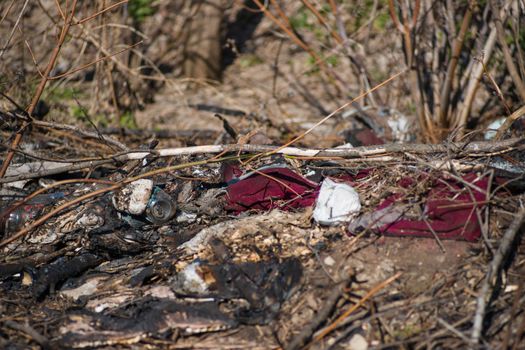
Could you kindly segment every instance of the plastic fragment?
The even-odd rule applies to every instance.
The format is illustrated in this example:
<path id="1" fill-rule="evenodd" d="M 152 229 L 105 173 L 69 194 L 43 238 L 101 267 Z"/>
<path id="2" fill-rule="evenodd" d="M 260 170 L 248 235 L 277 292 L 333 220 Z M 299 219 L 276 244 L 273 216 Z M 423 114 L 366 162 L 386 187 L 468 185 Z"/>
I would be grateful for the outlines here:
<path id="1" fill-rule="evenodd" d="M 178 287 L 179 292 L 190 293 L 188 294 L 194 293 L 198 295 L 203 294 L 209 292 L 208 285 L 201 275 L 199 269 L 201 264 L 200 261 L 194 261 L 183 269 L 178 275 L 176 279 L 176 283 Z"/>
<path id="2" fill-rule="evenodd" d="M 135 215 L 139 215 L 145 212 L 153 190 L 153 181 L 148 179 L 140 179 L 131 183 L 115 193 L 113 196 L 113 206 L 119 211 Z"/>
<path id="3" fill-rule="evenodd" d="M 498 129 L 502 126 L 506 119 L 504 116 L 503 118 L 499 118 L 493 121 L 488 125 L 484 134 L 484 139 L 487 140 L 493 140 L 496 135 Z"/>
<path id="4" fill-rule="evenodd" d="M 314 220 L 322 225 L 326 225 L 330 226 L 352 220 L 361 209 L 361 205 L 358 194 L 353 187 L 345 183 L 339 183 L 327 178 L 323 182 L 316 202 L 313 214 Z"/>
<path id="5" fill-rule="evenodd" d="M 175 201 L 165 192 L 159 187 L 154 185 L 153 181 L 148 179 L 141 179 L 131 183 L 113 195 L 112 200 L 114 207 L 119 211 L 128 215 L 123 215 L 122 219 L 133 227 L 139 227 L 143 225 L 143 220 L 138 220 L 137 216 L 144 216 L 150 222 L 157 225 L 164 224 L 174 217 L 177 208 Z"/>
<path id="6" fill-rule="evenodd" d="M 427 180 L 430 189 L 426 195 L 422 214 L 412 216 L 409 209 L 414 206 L 414 199 L 410 190 L 416 186 L 423 179 L 404 178 L 399 181 L 398 186 L 405 189 L 404 193 L 396 193 L 386 198 L 376 209 L 373 214 L 364 215 L 348 226 L 350 234 L 356 234 L 364 230 L 368 230 L 381 234 L 400 237 L 404 236 L 464 240 L 472 242 L 477 241 L 481 235 L 481 227 L 475 210 L 483 208 L 489 183 L 488 177 L 479 178 L 475 173 L 470 173 L 463 176 L 461 182 L 451 179 Z"/>

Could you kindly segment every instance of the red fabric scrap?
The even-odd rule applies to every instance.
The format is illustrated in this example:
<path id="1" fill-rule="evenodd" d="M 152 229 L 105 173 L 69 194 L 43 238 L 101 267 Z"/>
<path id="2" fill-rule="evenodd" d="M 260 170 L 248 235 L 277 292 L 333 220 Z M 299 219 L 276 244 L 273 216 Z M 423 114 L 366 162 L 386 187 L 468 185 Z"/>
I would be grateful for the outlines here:
<path id="1" fill-rule="evenodd" d="M 318 184 L 309 180 L 287 168 L 283 167 L 270 168 L 263 169 L 247 177 L 229 185 L 227 188 L 227 202 L 226 209 L 238 213 L 251 209 L 266 210 L 277 208 L 287 210 L 306 207 L 313 205 L 318 194 Z M 234 173 L 232 170 L 228 173 Z"/>
<path id="2" fill-rule="evenodd" d="M 483 208 L 489 183 L 488 177 L 479 178 L 476 174 L 470 173 L 462 177 L 463 182 L 473 185 L 468 187 L 460 181 L 449 179 L 416 179 L 408 177 L 402 178 L 398 183 L 398 187 L 409 190 L 402 193 L 394 193 L 379 204 L 374 212 L 368 217 L 361 215 L 362 222 L 368 227 L 361 227 L 358 222 L 352 227 L 367 228 L 381 234 L 396 236 L 431 237 L 435 235 L 440 239 L 454 239 L 470 241 L 477 241 L 482 233 L 476 212 L 478 208 Z M 318 195 L 319 185 L 285 167 L 264 168 L 250 175 L 240 176 L 239 168 L 229 164 L 230 169 L 223 169 L 226 181 L 230 182 L 227 188 L 227 197 L 226 210 L 238 213 L 248 210 L 269 210 L 275 208 L 287 210 L 305 207 L 313 205 Z M 423 214 L 419 217 L 409 217 L 405 213 L 413 201 L 410 197 L 411 189 L 423 180 L 428 182 L 430 189 L 423 204 Z M 351 178 L 345 178 L 346 182 L 353 183 L 359 178 L 365 177 L 369 173 L 365 171 Z"/>
<path id="3" fill-rule="evenodd" d="M 479 178 L 474 174 L 467 174 L 461 179 L 477 188 L 468 188 L 464 183 L 450 179 L 438 179 L 430 181 L 431 188 L 427 196 L 422 217 L 411 219 L 402 214 L 392 222 L 381 226 L 372 228 L 375 232 L 387 235 L 395 236 L 434 237 L 434 234 L 441 239 L 453 239 L 471 241 L 477 241 L 481 234 L 481 229 L 476 212 L 476 208 L 482 208 L 486 197 L 485 193 L 488 188 L 489 182 L 487 177 Z M 376 212 L 390 207 L 395 208 L 405 206 L 411 201 L 408 195 L 394 194 L 387 198 L 377 207 Z M 399 180 L 398 186 L 409 189 L 417 184 L 416 180 L 409 178 Z"/>

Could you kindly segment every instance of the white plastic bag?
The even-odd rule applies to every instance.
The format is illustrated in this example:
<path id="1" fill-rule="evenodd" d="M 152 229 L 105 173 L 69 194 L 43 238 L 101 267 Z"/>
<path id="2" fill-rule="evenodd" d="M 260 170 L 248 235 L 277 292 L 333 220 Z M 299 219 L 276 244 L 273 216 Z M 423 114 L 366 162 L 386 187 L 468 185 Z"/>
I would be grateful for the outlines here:
<path id="1" fill-rule="evenodd" d="M 358 194 L 353 187 L 347 184 L 335 182 L 328 178 L 326 178 L 323 182 L 317 199 L 315 204 L 315 208 L 313 213 L 313 217 L 315 221 L 322 225 L 332 226 L 344 222 L 352 220 L 361 209 L 361 205 Z"/>

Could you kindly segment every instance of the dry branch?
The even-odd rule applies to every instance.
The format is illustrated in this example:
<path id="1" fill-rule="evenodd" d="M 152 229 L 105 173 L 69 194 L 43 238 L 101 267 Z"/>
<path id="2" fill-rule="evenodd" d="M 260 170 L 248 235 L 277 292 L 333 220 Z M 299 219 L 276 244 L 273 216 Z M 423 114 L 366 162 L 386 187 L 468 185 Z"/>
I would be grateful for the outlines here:
<path id="1" fill-rule="evenodd" d="M 472 17 L 472 10 L 468 7 L 465 12 L 458 37 L 454 40 L 454 44 L 451 59 L 447 70 L 445 82 L 443 84 L 440 103 L 440 113 L 438 117 L 438 122 L 440 127 L 446 130 L 449 126 L 449 120 L 448 116 L 449 106 L 454 76 L 455 76 L 456 69 L 463 45 Z"/>
<path id="2" fill-rule="evenodd" d="M 508 130 L 513 123 L 515 121 L 524 115 L 525 115 L 525 105 L 523 105 L 509 116 L 507 117 L 505 121 L 499 128 L 496 134 L 495 138 L 496 140 L 500 140 L 505 132 Z"/>
<path id="3" fill-rule="evenodd" d="M 47 83 L 49 80 L 49 75 L 54 67 L 61 49 L 66 39 L 74 17 L 78 0 L 74 0 L 72 4 L 70 13 L 64 21 L 64 25 L 61 29 L 60 35 L 42 77 L 31 102 L 27 110 L 27 113 L 30 117 L 34 111 Z M 24 122 L 23 126 L 16 135 L 11 145 L 11 148 L 8 152 L 0 170 L 0 178 L 4 176 L 13 158 L 15 151 L 14 151 L 18 146 L 23 136 L 23 133 L 29 123 Z"/>
<path id="4" fill-rule="evenodd" d="M 35 120 L 33 124 L 40 127 L 48 128 L 58 130 L 65 130 L 72 131 L 82 136 L 99 140 L 106 144 L 110 144 L 117 147 L 122 151 L 126 151 L 130 149 L 120 142 L 110 137 L 101 134 L 96 132 L 92 132 L 83 130 L 71 125 L 65 124 L 61 124 L 50 122 Z"/>
<path id="5" fill-rule="evenodd" d="M 525 101 L 525 84 L 521 78 L 519 73 L 515 64 L 506 40 L 505 33 L 503 26 L 502 19 L 500 15 L 500 10 L 496 1 L 494 0 L 490 0 L 489 2 L 491 6 L 493 15 L 495 20 L 495 24 L 497 32 L 498 37 L 498 41 L 502 49 L 505 61 L 509 74 L 513 81 L 516 87 L 518 93 L 523 101 Z"/>
<path id="6" fill-rule="evenodd" d="M 468 155 L 482 155 L 488 153 L 507 152 L 524 143 L 525 138 L 514 138 L 496 142 L 492 141 L 466 142 L 435 144 L 394 144 L 378 145 L 348 149 L 333 148 L 329 149 L 307 149 L 303 148 L 247 144 L 241 145 L 237 144 L 229 145 L 209 145 L 155 150 L 147 151 L 141 150 L 122 153 L 98 160 L 65 163 L 61 167 L 1 178 L 0 183 L 5 183 L 46 176 L 84 169 L 92 169 L 98 166 L 115 162 L 123 162 L 143 159 L 149 156 L 158 157 L 166 157 L 209 154 L 216 154 L 226 152 L 243 152 L 255 154 L 259 156 L 268 156 L 276 153 L 292 157 L 329 158 L 362 158 L 375 157 L 379 155 L 409 152 L 413 154 L 440 154 L 445 153 L 450 157 L 462 157 Z"/>
<path id="7" fill-rule="evenodd" d="M 509 255 L 512 245 L 515 241 L 517 235 L 520 231 L 525 222 L 525 209 L 523 206 L 517 214 L 511 224 L 507 229 L 495 254 L 490 264 L 477 300 L 477 307 L 473 322 L 471 341 L 476 344 L 479 343 L 483 327 L 483 322 L 485 317 L 486 311 L 490 304 L 491 295 L 491 291 L 499 278 L 504 261 Z"/>
<path id="8" fill-rule="evenodd" d="M 355 304 L 353 305 L 342 314 L 332 323 L 321 331 L 315 336 L 314 341 L 315 342 L 319 341 L 332 331 L 352 313 L 360 307 L 364 305 L 364 303 L 375 295 L 380 291 L 392 283 L 399 278 L 403 273 L 399 272 L 373 287 L 372 289 Z"/>
<path id="9" fill-rule="evenodd" d="M 303 348 L 306 343 L 310 340 L 313 334 L 328 318 L 333 311 L 336 304 L 341 298 L 344 293 L 347 283 L 336 286 L 316 315 L 314 319 L 297 335 L 290 341 L 285 348 L 287 350 L 295 350 Z"/>
<path id="10" fill-rule="evenodd" d="M 19 23 L 25 12 L 25 10 L 29 1 L 30 0 L 26 0 L 23 5 L 23 6 L 15 23 L 4 45 L 0 51 L 0 59 L 2 58 L 8 47 L 14 34 L 14 33 L 18 27 Z"/>

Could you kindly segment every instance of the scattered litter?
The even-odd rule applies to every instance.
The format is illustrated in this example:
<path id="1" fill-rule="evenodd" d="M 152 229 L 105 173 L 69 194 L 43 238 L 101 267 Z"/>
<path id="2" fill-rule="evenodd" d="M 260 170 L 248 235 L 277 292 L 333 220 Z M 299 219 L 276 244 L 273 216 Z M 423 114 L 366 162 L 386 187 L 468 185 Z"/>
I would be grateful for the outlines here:
<path id="1" fill-rule="evenodd" d="M 393 205 L 388 207 L 380 209 L 376 209 L 375 211 L 363 214 L 351 222 L 348 227 L 349 232 L 356 234 L 365 230 L 370 230 L 374 232 L 379 232 L 380 228 L 393 223 L 400 219 L 406 211 L 407 206 L 399 205 Z"/>
<path id="2" fill-rule="evenodd" d="M 41 214 L 42 210 L 51 204 L 64 197 L 64 193 L 58 191 L 57 193 L 45 194 L 34 197 L 24 204 L 18 206 L 16 202 L 14 204 L 0 212 L 0 238 L 3 236 L 7 236 L 19 230 L 27 223 L 37 218 Z"/>
<path id="3" fill-rule="evenodd" d="M 315 208 L 313 212 L 313 217 L 315 221 L 323 225 L 331 226 L 336 225 L 342 222 L 349 221 L 360 211 L 361 205 L 358 194 L 353 187 L 347 184 L 336 182 L 327 177 L 322 184 L 317 198 L 315 204 Z"/>
<path id="4" fill-rule="evenodd" d="M 385 143 L 383 139 L 378 136 L 375 131 L 369 128 L 365 128 L 361 129 L 357 129 L 349 130 L 343 133 L 345 137 L 345 142 L 349 143 L 355 147 L 357 146 L 361 146 L 380 145 Z"/>
<path id="5" fill-rule="evenodd" d="M 487 129 L 484 134 L 484 139 L 487 140 L 493 140 L 496 135 L 497 131 L 504 123 L 506 119 L 506 117 L 503 117 L 496 119 L 489 124 L 486 129 Z"/>
<path id="6" fill-rule="evenodd" d="M 155 224 L 159 225 L 163 224 L 167 222 L 175 215 L 176 209 L 176 205 L 173 199 L 168 194 L 158 187 L 155 187 L 151 196 L 147 204 L 146 211 L 146 216 L 149 221 Z"/>
<path id="7" fill-rule="evenodd" d="M 197 218 L 197 214 L 194 213 L 182 212 L 176 217 L 176 221 L 179 223 L 191 223 L 195 222 Z"/>
<path id="8" fill-rule="evenodd" d="M 105 350 L 213 349 L 354 350 L 383 349 L 525 349 L 525 285 L 525 93 L 523 87 L 525 1 L 447 1 L 147 1 L 1 1 L 0 107 L 0 349 L 82 349 Z"/>
<path id="9" fill-rule="evenodd" d="M 173 177 L 167 174 L 134 181 L 118 191 L 103 194 L 64 209 L 22 238 L 5 246 L 6 257 L 0 264 L 0 290 L 16 299 L 15 293 L 22 295 L 18 300 L 27 309 L 39 306 L 38 325 L 56 318 L 50 332 L 50 346 L 58 348 L 142 348 L 153 341 L 172 342 L 190 348 L 204 338 L 217 339 L 227 333 L 210 333 L 231 330 L 228 334 L 249 334 L 255 326 L 267 336 L 273 334 L 284 345 L 291 334 L 283 325 L 289 323 L 315 336 L 316 329 L 308 330 L 309 325 L 322 324 L 337 317 L 348 301 L 343 295 L 350 291 L 351 298 L 367 296 L 363 291 L 390 278 L 399 270 L 405 271 L 406 288 L 398 283 L 388 294 L 373 296 L 375 300 L 396 303 L 399 296 L 421 293 L 436 287 L 433 281 L 449 274 L 452 263 L 468 255 L 468 249 L 481 237 L 480 210 L 485 208 L 489 189 L 499 205 L 510 213 L 505 196 L 493 191 L 498 185 L 510 193 L 522 193 L 524 186 L 520 178 L 524 162 L 522 150 L 517 149 L 485 158 L 484 165 L 494 169 L 494 176 L 432 170 L 423 165 L 400 165 L 390 172 L 386 166 L 377 168 L 368 161 L 342 166 L 337 159 L 306 161 L 276 156 L 265 164 L 263 160 L 241 163 L 210 164 L 180 171 Z M 29 189 L 2 189 L 2 240 L 54 209 L 103 187 L 99 184 L 74 183 L 61 187 L 59 192 L 42 194 L 15 208 L 17 201 L 26 197 Z M 345 342 L 350 348 L 366 350 L 371 343 L 369 331 L 365 327 L 346 333 L 340 328 L 337 336 L 324 338 L 324 344 Z M 322 319 L 312 323 L 323 306 L 327 290 L 338 291 L 334 305 Z M 50 192 L 57 178 L 45 178 L 30 182 Z M 2 314 L 21 312 L 17 303 L 0 304 Z M 362 236 L 351 244 L 337 225 Z M 151 162 L 136 161 L 141 171 L 161 160 L 151 157 Z M 397 237 L 372 240 L 366 238 L 366 233 Z M 108 169 L 102 169 L 92 177 L 111 178 Z M 369 312 L 355 310 L 353 317 L 363 320 Z M 482 276 L 475 276 L 473 285 L 463 287 L 473 289 Z M 387 145 L 369 150 L 381 153 Z M 359 152 L 347 144 L 345 152 Z M 431 239 L 404 239 L 400 237 L 422 237 Z"/>
<path id="10" fill-rule="evenodd" d="M 145 179 L 141 179 L 133 182 L 124 187 L 115 193 L 112 198 L 113 204 L 118 211 L 127 213 L 133 215 L 140 215 L 144 213 L 152 194 L 154 184 L 152 180 Z"/>
<path id="11" fill-rule="evenodd" d="M 289 169 L 284 167 L 271 167 L 267 168 L 262 168 L 245 176 L 242 176 L 237 179 L 230 179 L 230 183 L 227 188 L 227 204 L 226 209 L 233 212 L 238 213 L 248 210 L 268 210 L 276 208 L 287 210 L 300 208 L 311 206 L 314 202 L 317 195 L 317 191 L 318 185 Z M 234 174 L 235 169 L 226 169 L 224 173 Z"/>
<path id="12" fill-rule="evenodd" d="M 410 123 L 407 117 L 403 114 L 396 110 L 389 108 L 387 112 L 380 113 L 380 116 L 386 118 L 386 121 L 391 130 L 392 136 L 392 140 L 396 142 L 406 142 L 411 141 L 412 137 L 410 129 Z"/>
<path id="13" fill-rule="evenodd" d="M 459 239 L 469 241 L 477 241 L 481 234 L 481 229 L 475 209 L 483 209 L 489 182 L 488 177 L 479 177 L 473 173 L 462 176 L 461 181 L 450 179 L 427 179 L 430 189 L 425 196 L 422 213 L 414 212 L 415 204 L 409 204 L 415 202 L 409 195 L 411 189 L 424 179 L 415 180 L 410 178 L 403 178 L 399 183 L 400 188 L 404 189 L 407 194 L 397 193 L 388 197 L 379 204 L 374 213 L 364 215 L 349 225 L 349 233 L 356 234 L 364 230 L 370 230 L 374 232 L 387 235 L 398 236 L 432 237 L 442 239 Z"/>
<path id="14" fill-rule="evenodd" d="M 326 256 L 328 257 L 325 257 L 323 261 L 325 265 L 329 267 L 333 267 L 334 266 L 336 262 L 331 256 Z"/>
<path id="15" fill-rule="evenodd" d="M 160 225 L 169 221 L 176 214 L 176 205 L 174 200 L 167 193 L 157 186 L 154 186 L 153 180 L 141 179 L 131 183 L 115 193 L 112 198 L 113 204 L 118 211 L 132 216 L 124 215 L 123 219 L 132 226 L 137 227 L 141 226 L 140 218 L 136 217 L 143 215 L 148 222 L 155 224 Z"/>
<path id="16" fill-rule="evenodd" d="M 205 273 L 202 268 L 200 261 L 196 261 L 191 263 L 187 266 L 176 276 L 175 281 L 175 290 L 183 294 L 191 294 L 202 295 L 209 292 L 209 286 L 205 279 L 206 279 Z M 208 282 L 215 283 L 215 279 L 212 275 L 208 278 Z"/>
<path id="17" fill-rule="evenodd" d="M 521 150 L 517 150 L 509 152 L 503 156 L 495 156 L 490 159 L 489 165 L 496 170 L 496 176 L 507 178 L 506 182 L 508 186 L 512 187 L 516 190 L 525 190 L 525 184 L 523 179 L 521 175 L 525 172 L 525 153 Z"/>
<path id="18" fill-rule="evenodd" d="M 148 336 L 153 335 L 161 336 L 178 330 L 186 334 L 196 334 L 220 331 L 236 327 L 237 322 L 220 311 L 215 303 L 208 303 L 197 305 L 185 305 L 169 300 L 150 300 L 145 299 L 137 301 L 127 308 L 125 315 L 117 315 L 83 312 L 78 312 L 69 316 L 64 324 L 60 329 L 61 337 L 55 341 L 55 346 L 61 348 L 88 348 L 114 345 L 123 343 L 128 344 L 134 344 Z"/>

